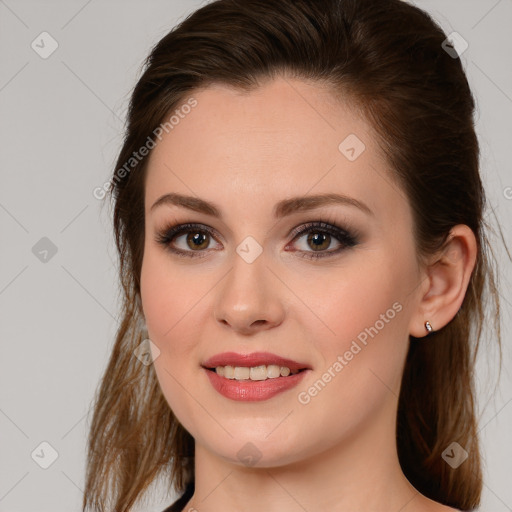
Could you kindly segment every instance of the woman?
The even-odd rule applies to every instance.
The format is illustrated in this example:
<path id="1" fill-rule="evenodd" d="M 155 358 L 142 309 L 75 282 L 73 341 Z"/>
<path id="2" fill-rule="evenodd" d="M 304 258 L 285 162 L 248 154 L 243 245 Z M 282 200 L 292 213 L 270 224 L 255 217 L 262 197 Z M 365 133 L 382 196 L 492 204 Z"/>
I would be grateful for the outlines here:
<path id="1" fill-rule="evenodd" d="M 131 99 L 126 137 L 109 187 L 114 200 L 114 223 L 124 297 L 123 320 L 96 401 L 90 437 L 84 509 L 128 511 L 157 477 L 164 475 L 182 496 L 168 511 L 265 510 L 368 510 L 412 512 L 470 510 L 479 505 L 482 483 L 472 376 L 482 321 L 486 283 L 499 307 L 482 219 L 485 199 L 478 167 L 478 145 L 473 122 L 474 100 L 458 57 L 446 49 L 446 35 L 425 12 L 400 0 L 218 0 L 202 7 L 162 39 L 152 51 Z"/>

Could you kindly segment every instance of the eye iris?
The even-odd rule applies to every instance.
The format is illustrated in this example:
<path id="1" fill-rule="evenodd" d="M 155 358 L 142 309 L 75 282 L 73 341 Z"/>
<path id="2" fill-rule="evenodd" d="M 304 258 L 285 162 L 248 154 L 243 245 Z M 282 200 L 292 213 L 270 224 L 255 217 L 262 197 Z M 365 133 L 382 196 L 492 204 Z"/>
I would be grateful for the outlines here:
<path id="1" fill-rule="evenodd" d="M 188 243 L 191 248 L 199 249 L 207 247 L 208 243 L 204 246 L 205 242 L 205 239 L 207 242 L 207 234 L 197 232 L 192 235 L 190 233 L 187 237 L 187 245 Z M 192 242 L 193 245 L 190 245 L 189 242 Z M 203 241 L 201 243 L 201 239 L 202 237 Z"/>
<path id="2" fill-rule="evenodd" d="M 330 235 L 326 233 L 325 234 L 321 234 L 317 233 L 311 234 L 308 237 L 308 243 L 312 241 L 313 241 L 314 245 L 314 251 L 324 249 L 329 247 L 330 243 Z M 326 240 L 327 242 L 326 247 L 321 244 L 325 244 Z"/>

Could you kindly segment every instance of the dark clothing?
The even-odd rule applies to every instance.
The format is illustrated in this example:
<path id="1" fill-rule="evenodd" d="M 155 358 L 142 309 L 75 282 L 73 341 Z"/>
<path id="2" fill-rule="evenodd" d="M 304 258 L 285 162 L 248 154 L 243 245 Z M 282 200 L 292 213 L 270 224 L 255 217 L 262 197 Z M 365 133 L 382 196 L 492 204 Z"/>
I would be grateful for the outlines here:
<path id="1" fill-rule="evenodd" d="M 188 512 L 183 510 L 185 506 L 192 496 L 194 492 L 194 488 L 195 486 L 193 481 L 187 485 L 183 495 L 176 501 L 162 512 Z"/>

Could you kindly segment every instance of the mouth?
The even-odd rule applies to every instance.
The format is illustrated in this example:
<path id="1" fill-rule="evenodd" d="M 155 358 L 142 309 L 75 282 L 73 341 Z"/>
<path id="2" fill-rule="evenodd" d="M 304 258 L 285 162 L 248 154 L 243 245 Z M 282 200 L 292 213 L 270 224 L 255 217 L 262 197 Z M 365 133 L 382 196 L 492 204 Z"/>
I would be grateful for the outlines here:
<path id="1" fill-rule="evenodd" d="M 256 366 L 236 366 L 232 365 L 202 366 L 210 384 L 215 390 L 226 398 L 236 401 L 257 402 L 267 400 L 296 387 L 306 376 L 311 369 L 302 366 L 293 368 L 279 364 L 260 364 Z"/>
<path id="2" fill-rule="evenodd" d="M 269 352 L 255 352 L 244 354 L 233 352 L 226 352 L 217 354 L 202 362 L 201 366 L 210 371 L 215 371 L 220 375 L 229 379 L 234 378 L 242 380 L 246 380 L 251 378 L 255 380 L 263 380 L 267 378 L 277 378 L 281 376 L 285 377 L 312 368 L 307 363 L 295 361 Z"/>

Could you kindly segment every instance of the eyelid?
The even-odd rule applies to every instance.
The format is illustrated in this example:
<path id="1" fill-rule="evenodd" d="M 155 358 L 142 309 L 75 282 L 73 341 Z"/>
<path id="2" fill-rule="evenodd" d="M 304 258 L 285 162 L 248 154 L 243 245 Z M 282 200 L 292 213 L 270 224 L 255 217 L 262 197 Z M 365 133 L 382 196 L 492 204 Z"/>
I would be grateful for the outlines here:
<path id="1" fill-rule="evenodd" d="M 333 223 L 318 220 L 304 223 L 299 226 L 295 228 L 289 233 L 288 237 L 292 237 L 292 240 L 307 233 L 315 228 L 319 231 L 333 232 L 338 235 L 342 237 L 350 237 L 351 235 L 349 227 L 345 229 Z M 355 236 L 355 234 L 351 236 Z"/>

